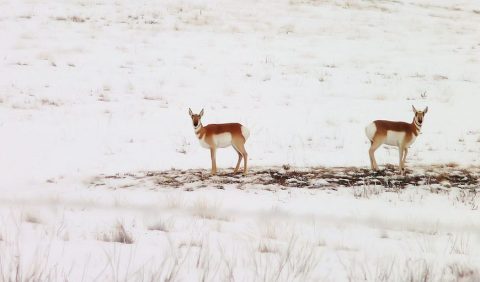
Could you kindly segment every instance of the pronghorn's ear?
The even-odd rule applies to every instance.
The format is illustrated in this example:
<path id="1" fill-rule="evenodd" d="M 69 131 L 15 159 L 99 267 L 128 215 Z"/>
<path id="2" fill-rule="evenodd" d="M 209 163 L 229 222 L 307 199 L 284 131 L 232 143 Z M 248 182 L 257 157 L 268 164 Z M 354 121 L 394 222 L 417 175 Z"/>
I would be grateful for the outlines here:
<path id="1" fill-rule="evenodd" d="M 416 113 L 417 113 L 417 112 L 416 108 L 412 105 L 413 112 Z"/>
<path id="2" fill-rule="evenodd" d="M 192 116 L 193 114 L 192 110 L 189 108 L 189 115 Z"/>
<path id="3" fill-rule="evenodd" d="M 425 115 L 428 111 L 428 106 L 427 106 L 424 111 L 424 113 Z"/>
<path id="4" fill-rule="evenodd" d="M 199 115 L 201 116 L 199 117 L 202 117 L 204 113 L 204 109 L 202 109 Z"/>

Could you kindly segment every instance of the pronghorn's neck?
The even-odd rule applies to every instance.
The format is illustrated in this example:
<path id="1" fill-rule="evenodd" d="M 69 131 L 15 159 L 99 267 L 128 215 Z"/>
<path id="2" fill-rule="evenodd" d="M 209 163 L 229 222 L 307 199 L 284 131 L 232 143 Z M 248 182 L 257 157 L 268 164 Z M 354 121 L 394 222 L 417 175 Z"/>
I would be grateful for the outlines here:
<path id="1" fill-rule="evenodd" d="M 199 124 L 195 127 L 194 128 L 195 133 L 198 139 L 199 137 L 199 140 L 202 136 L 203 126 L 201 122 L 199 122 Z"/>
<path id="2" fill-rule="evenodd" d="M 412 122 L 412 126 L 414 135 L 417 136 L 418 136 L 421 130 L 422 125 L 418 123 L 416 118 L 414 116 L 414 118 Z"/>

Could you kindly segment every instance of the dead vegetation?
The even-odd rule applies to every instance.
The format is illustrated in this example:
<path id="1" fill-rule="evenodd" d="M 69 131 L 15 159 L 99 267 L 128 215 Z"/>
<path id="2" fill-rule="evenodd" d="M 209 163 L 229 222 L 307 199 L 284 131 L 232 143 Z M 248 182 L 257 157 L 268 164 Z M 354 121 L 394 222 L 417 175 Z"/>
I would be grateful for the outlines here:
<path id="1" fill-rule="evenodd" d="M 72 16 L 68 17 L 58 16 L 59 17 L 54 17 L 54 20 L 59 21 L 71 21 L 77 23 L 83 23 L 90 19 L 91 18 L 86 17 Z"/>
<path id="2" fill-rule="evenodd" d="M 168 232 L 172 230 L 174 223 L 173 221 L 159 220 L 158 221 L 148 226 L 148 229 L 152 231 L 157 231 Z"/>
<path id="3" fill-rule="evenodd" d="M 103 233 L 99 236 L 98 235 L 98 240 L 104 241 L 107 242 L 115 242 L 125 244 L 133 244 L 134 240 L 131 234 L 127 232 L 124 226 L 124 224 L 118 222 L 114 229 L 109 232 Z"/>
<path id="4" fill-rule="evenodd" d="M 30 213 L 26 213 L 23 217 L 23 220 L 26 222 L 34 224 L 42 224 L 42 221 L 38 215 L 28 212 Z"/>
<path id="5" fill-rule="evenodd" d="M 480 167 L 461 168 L 455 164 L 440 165 L 417 167 L 407 171 L 406 177 L 399 175 L 396 167 L 390 165 L 381 170 L 373 172 L 369 169 L 352 167 L 319 167 L 299 169 L 271 168 L 254 168 L 247 177 L 231 173 L 220 173 L 216 176 L 211 176 L 207 170 L 183 170 L 153 171 L 108 175 L 99 175 L 91 180 L 91 187 L 104 187 L 112 189 L 118 189 L 124 187 L 154 187 L 159 189 L 164 188 L 182 188 L 188 191 L 199 188 L 212 187 L 223 190 L 227 186 L 243 189 L 252 185 L 269 187 L 275 185 L 282 189 L 293 188 L 326 189 L 337 189 L 343 187 L 358 187 L 359 197 L 378 193 L 379 188 L 390 190 L 402 189 L 408 186 L 427 186 L 439 189 L 455 187 L 470 190 L 476 190 L 479 184 L 480 172 Z"/>
<path id="6" fill-rule="evenodd" d="M 40 100 L 41 105 L 44 106 L 53 106 L 58 107 L 62 105 L 58 102 L 54 100 L 46 98 L 44 98 Z"/>

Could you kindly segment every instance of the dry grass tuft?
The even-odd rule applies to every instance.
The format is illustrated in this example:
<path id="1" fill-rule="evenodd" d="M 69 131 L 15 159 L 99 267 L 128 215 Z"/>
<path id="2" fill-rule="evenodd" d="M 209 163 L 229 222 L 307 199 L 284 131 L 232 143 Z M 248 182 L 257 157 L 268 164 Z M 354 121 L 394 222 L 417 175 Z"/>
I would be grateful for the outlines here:
<path id="1" fill-rule="evenodd" d="M 257 250 L 261 253 L 278 253 L 279 250 L 272 244 L 268 243 L 264 241 L 261 241 L 258 246 Z"/>
<path id="2" fill-rule="evenodd" d="M 263 227 L 262 234 L 264 238 L 273 239 L 278 239 L 277 233 L 279 228 L 275 222 L 269 222 L 265 224 L 262 224 Z"/>
<path id="3" fill-rule="evenodd" d="M 71 21 L 77 23 L 83 23 L 89 19 L 87 16 L 87 18 L 83 18 L 78 16 L 65 17 L 60 16 L 53 18 L 58 21 Z"/>
<path id="4" fill-rule="evenodd" d="M 205 199 L 199 199 L 194 203 L 193 207 L 193 211 L 194 215 L 204 219 L 206 219 L 215 220 L 213 219 L 220 220 L 229 221 L 229 217 L 224 214 L 223 215 L 220 209 L 220 205 L 216 202 L 209 202 Z"/>
<path id="5" fill-rule="evenodd" d="M 203 241 L 197 240 L 191 239 L 193 240 L 188 241 L 184 241 L 180 242 L 177 244 L 177 248 L 193 248 L 191 247 L 199 248 L 203 248 Z"/>
<path id="6" fill-rule="evenodd" d="M 45 98 L 40 100 L 41 105 L 46 106 L 52 106 L 59 107 L 60 105 L 61 104 L 55 101 L 50 99 Z"/>
<path id="7" fill-rule="evenodd" d="M 96 239 L 107 242 L 115 242 L 125 244 L 130 244 L 134 243 L 134 240 L 132 236 L 126 230 L 123 224 L 118 222 L 114 230 L 109 233 L 105 233 L 101 236 Z"/>
<path id="8" fill-rule="evenodd" d="M 169 220 L 161 220 L 161 219 L 156 222 L 155 223 L 148 226 L 148 230 L 155 231 L 170 232 L 173 228 L 173 222 Z"/>
<path id="9" fill-rule="evenodd" d="M 447 80 L 448 78 L 447 76 L 436 74 L 438 75 L 434 75 L 433 78 L 434 80 L 438 81 L 443 80 Z"/>
<path id="10" fill-rule="evenodd" d="M 37 215 L 30 213 L 28 213 L 23 216 L 23 220 L 26 222 L 34 224 L 42 224 L 42 220 Z"/>
<path id="11" fill-rule="evenodd" d="M 364 198 L 368 199 L 372 197 L 372 196 L 376 196 L 382 193 L 384 189 L 383 187 L 375 185 L 365 185 L 358 187 L 354 187 L 352 188 L 353 196 L 358 199 L 360 198 Z"/>
<path id="12" fill-rule="evenodd" d="M 449 274 L 449 276 L 452 276 L 453 280 L 451 281 L 480 281 L 480 273 L 478 269 L 474 267 L 472 267 L 462 264 L 457 263 L 453 263 L 445 267 L 443 271 L 443 275 Z"/>

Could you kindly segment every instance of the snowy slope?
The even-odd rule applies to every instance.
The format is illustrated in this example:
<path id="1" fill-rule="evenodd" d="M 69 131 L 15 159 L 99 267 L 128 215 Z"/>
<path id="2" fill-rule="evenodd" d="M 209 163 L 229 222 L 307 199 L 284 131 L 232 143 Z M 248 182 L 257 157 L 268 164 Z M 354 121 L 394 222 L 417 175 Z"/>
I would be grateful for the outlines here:
<path id="1" fill-rule="evenodd" d="M 89 1 L 14 2 L 4 1 L 1 8 L 2 56 L 0 88 L 2 149 L 1 169 L 11 178 L 72 176 L 101 171 L 111 172 L 120 170 L 209 167 L 208 153 L 197 145 L 187 113 L 188 106 L 197 111 L 205 107 L 205 123 L 239 121 L 250 127 L 252 137 L 248 144 L 252 165 L 368 165 L 367 142 L 363 127 L 374 119 L 412 120 L 411 103 L 419 108 L 428 105 L 430 110 L 421 136 L 412 148 L 409 162 L 416 164 L 454 162 L 478 165 L 479 138 L 477 102 L 478 88 L 479 8 L 474 2 L 424 1 L 401 2 L 317 1 L 224 1 L 213 3 L 206 1 L 111 2 Z M 379 162 L 396 163 L 396 150 L 380 150 Z M 225 150 L 219 154 L 221 166 L 232 166 L 232 153 Z"/>
<path id="2" fill-rule="evenodd" d="M 415 273 L 414 281 L 422 279 L 426 271 L 430 280 L 462 278 L 477 280 L 480 250 L 477 192 L 426 186 L 388 193 L 377 187 L 351 187 L 337 191 L 255 186 L 242 190 L 227 185 L 224 190 L 194 184 L 190 189 L 151 186 L 92 188 L 92 177 L 150 170 L 210 168 L 209 154 L 196 140 L 188 113 L 189 106 L 196 112 L 205 107 L 204 123 L 240 122 L 250 128 L 251 136 L 247 143 L 250 164 L 255 167 L 368 166 L 368 141 L 363 128 L 374 119 L 413 120 L 412 107 L 429 107 L 422 133 L 409 151 L 407 167 L 436 164 L 479 166 L 480 139 L 478 90 L 480 85 L 480 4 L 475 1 L 432 0 L 408 1 L 253 0 L 111 1 L 106 0 L 26 1 L 0 0 L 0 200 L 1 205 L 0 250 L 1 281 L 14 276 L 19 254 L 24 261 L 23 275 L 31 274 L 27 268 L 43 270 L 41 280 L 103 280 L 166 279 L 169 273 L 178 280 L 284 280 L 404 280 Z M 218 166 L 222 172 L 230 171 L 237 158 L 232 148 L 218 151 Z M 133 238 L 133 244 L 108 243 L 119 222 Z M 376 152 L 379 165 L 397 164 L 397 150 L 385 147 Z M 35 262 L 35 256 L 51 255 L 51 261 Z M 159 222 L 163 231 L 151 230 Z"/>

